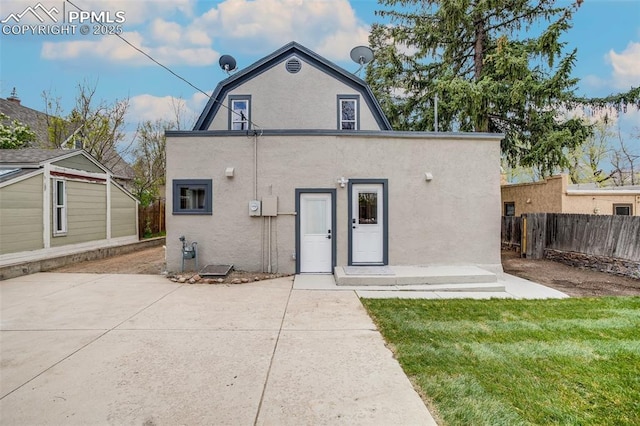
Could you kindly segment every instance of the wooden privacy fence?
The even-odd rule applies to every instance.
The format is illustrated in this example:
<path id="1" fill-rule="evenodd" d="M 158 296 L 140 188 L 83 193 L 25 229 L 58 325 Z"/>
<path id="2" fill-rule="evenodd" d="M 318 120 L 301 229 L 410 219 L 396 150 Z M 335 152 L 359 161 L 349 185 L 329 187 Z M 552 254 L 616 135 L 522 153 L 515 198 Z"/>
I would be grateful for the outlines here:
<path id="1" fill-rule="evenodd" d="M 502 226 L 502 238 L 503 244 L 509 243 L 514 237 L 516 225 L 510 222 L 520 222 L 522 247 L 522 252 L 526 257 L 537 259 L 543 258 L 545 249 L 549 249 L 629 260 L 635 262 L 640 262 L 640 216 L 617 216 L 574 214 L 542 213 L 526 214 L 521 218 L 503 217 Z"/>
<path id="2" fill-rule="evenodd" d="M 513 216 L 503 216 L 502 219 L 501 233 L 502 239 L 502 243 L 503 247 L 510 249 L 514 248 L 519 249 L 521 248 L 521 242 L 522 238 L 521 231 L 522 218 Z"/>
<path id="3" fill-rule="evenodd" d="M 139 205 L 138 211 L 139 231 L 139 238 L 144 238 L 156 235 L 166 230 L 165 223 L 165 199 L 159 199 L 145 207 Z"/>

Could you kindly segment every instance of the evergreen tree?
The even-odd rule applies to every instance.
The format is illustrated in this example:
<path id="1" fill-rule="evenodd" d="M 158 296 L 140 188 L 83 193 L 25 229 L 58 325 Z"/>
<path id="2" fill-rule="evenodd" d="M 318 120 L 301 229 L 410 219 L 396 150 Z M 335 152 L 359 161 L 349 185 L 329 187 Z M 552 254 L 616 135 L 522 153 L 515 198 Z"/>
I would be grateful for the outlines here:
<path id="1" fill-rule="evenodd" d="M 633 89 L 627 96 L 590 100 L 575 98 L 574 91 L 578 80 L 570 75 L 576 59 L 576 49 L 566 52 L 561 36 L 571 28 L 571 18 L 583 1 L 556 7 L 554 0 L 378 0 L 387 9 L 376 12 L 378 16 L 390 20 L 389 24 L 373 24 L 369 42 L 376 53 L 376 60 L 368 66 L 367 79 L 395 129 L 427 131 L 435 129 L 434 103 L 437 98 L 437 131 L 499 132 L 506 134 L 501 147 L 504 158 L 509 165 L 534 166 L 547 175 L 557 168 L 567 166 L 566 152 L 582 143 L 591 134 L 591 127 L 578 119 L 566 118 L 564 112 L 569 108 L 586 103 L 601 106 L 616 105 L 620 100 L 638 102 L 638 89 Z"/>

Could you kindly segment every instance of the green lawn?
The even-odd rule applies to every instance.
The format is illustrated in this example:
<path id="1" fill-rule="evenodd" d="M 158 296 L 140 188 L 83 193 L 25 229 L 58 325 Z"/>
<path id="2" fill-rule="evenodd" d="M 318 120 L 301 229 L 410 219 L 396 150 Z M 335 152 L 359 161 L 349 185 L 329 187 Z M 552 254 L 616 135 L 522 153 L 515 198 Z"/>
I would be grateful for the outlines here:
<path id="1" fill-rule="evenodd" d="M 441 424 L 448 425 L 640 425 L 640 297 L 588 298 L 553 300 L 384 300 L 366 299 L 362 301 L 396 355 L 403 368 L 423 396 Z"/>

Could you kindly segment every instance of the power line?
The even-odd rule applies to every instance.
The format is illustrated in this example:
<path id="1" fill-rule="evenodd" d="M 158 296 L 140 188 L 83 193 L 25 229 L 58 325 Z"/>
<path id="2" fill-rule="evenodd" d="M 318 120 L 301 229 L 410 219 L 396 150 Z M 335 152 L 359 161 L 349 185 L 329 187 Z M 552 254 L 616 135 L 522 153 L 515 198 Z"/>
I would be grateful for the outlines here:
<path id="1" fill-rule="evenodd" d="M 175 72 L 167 66 L 163 64 L 144 51 L 133 44 L 123 37 L 121 34 L 113 33 L 113 34 L 132 48 L 140 53 L 156 64 L 161 67 L 199 92 L 228 110 L 232 113 L 240 116 L 244 121 L 244 114 L 236 112 L 222 102 L 215 99 L 210 95 L 180 75 Z M 70 4 L 76 8 L 79 11 L 85 11 L 70 0 L 65 0 Z M 247 120 L 253 127 L 260 128 L 260 126 L 250 120 Z M 99 21 L 100 26 L 104 27 L 107 25 Z"/>

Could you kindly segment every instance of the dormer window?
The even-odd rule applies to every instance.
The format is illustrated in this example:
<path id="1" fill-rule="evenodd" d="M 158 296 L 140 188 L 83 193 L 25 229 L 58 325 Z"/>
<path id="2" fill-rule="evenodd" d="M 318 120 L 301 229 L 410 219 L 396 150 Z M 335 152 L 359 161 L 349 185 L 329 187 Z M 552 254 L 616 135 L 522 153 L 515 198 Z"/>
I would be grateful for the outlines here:
<path id="1" fill-rule="evenodd" d="M 242 96 L 229 96 L 229 130 L 248 130 L 250 127 L 250 102 L 251 100 L 249 95 Z"/>
<path id="2" fill-rule="evenodd" d="M 338 95 L 338 130 L 359 130 L 359 96 L 355 95 Z"/>

